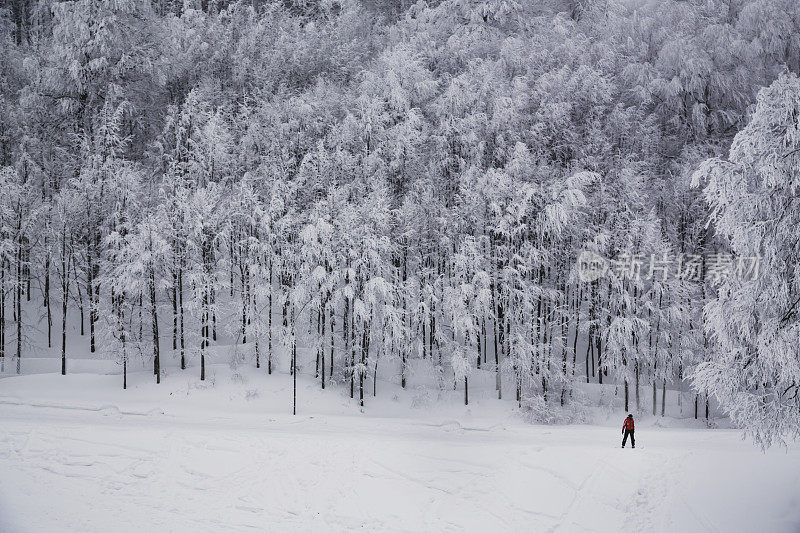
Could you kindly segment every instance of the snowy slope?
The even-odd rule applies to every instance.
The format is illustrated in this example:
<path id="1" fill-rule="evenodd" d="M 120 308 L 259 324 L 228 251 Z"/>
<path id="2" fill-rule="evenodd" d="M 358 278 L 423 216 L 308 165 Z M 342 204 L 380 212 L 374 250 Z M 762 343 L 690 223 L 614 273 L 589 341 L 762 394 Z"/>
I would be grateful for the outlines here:
<path id="1" fill-rule="evenodd" d="M 0 532 L 60 531 L 79 532 L 138 531 L 375 531 L 797 531 L 800 526 L 800 447 L 762 452 L 740 438 L 739 431 L 657 427 L 644 418 L 637 426 L 639 448 L 620 450 L 616 416 L 606 424 L 591 426 L 531 426 L 518 419 L 506 403 L 483 397 L 468 408 L 449 401 L 427 405 L 421 391 L 380 395 L 359 412 L 342 387 L 323 392 L 305 377 L 299 381 L 300 416 L 286 414 L 292 393 L 288 377 L 214 364 L 207 384 L 174 372 L 157 388 L 145 371 L 131 374 L 132 389 L 121 391 L 117 375 L 78 374 L 65 376 L 45 374 L 0 379 Z"/>

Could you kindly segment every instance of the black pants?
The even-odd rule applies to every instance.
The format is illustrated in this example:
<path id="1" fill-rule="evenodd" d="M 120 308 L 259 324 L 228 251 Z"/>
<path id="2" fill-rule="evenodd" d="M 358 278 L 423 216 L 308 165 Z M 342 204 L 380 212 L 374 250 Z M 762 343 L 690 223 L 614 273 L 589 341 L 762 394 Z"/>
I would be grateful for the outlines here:
<path id="1" fill-rule="evenodd" d="M 623 439 L 622 443 L 622 447 L 624 448 L 629 435 L 631 441 L 632 447 L 635 447 L 634 430 L 625 430 Z"/>

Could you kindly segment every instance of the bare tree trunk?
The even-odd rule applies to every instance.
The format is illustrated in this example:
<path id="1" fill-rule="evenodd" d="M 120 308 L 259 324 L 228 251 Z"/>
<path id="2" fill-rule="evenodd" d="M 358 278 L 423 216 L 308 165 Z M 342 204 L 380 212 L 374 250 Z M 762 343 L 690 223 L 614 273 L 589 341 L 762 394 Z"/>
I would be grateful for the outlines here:
<path id="1" fill-rule="evenodd" d="M 601 353 L 602 355 L 601 348 L 601 339 L 599 334 L 596 339 L 597 353 L 597 370 L 598 380 L 599 384 L 602 384 L 603 372 L 602 360 Z"/>
<path id="2" fill-rule="evenodd" d="M 403 314 L 403 318 L 404 324 L 408 319 L 410 323 L 410 316 L 407 318 L 408 313 L 407 310 L 407 296 L 406 292 L 407 272 L 407 251 L 405 246 L 403 249 L 403 263 L 402 286 Z M 401 387 L 405 389 L 406 385 L 407 363 L 407 355 L 405 343 L 400 347 L 401 355 Z M 409 325 L 409 331 L 410 329 L 410 324 Z"/>
<path id="3" fill-rule="evenodd" d="M 241 286 L 240 293 L 242 311 L 241 320 L 241 324 L 242 344 L 247 344 L 247 315 L 248 297 L 245 285 L 246 283 L 244 270 L 240 260 L 240 276 Z"/>
<path id="4" fill-rule="evenodd" d="M 260 368 L 260 333 L 255 335 L 255 344 L 256 368 Z M 254 293 L 251 298 L 252 305 L 251 314 L 257 318 L 257 298 Z M 259 331 L 257 328 L 257 332 Z"/>
<path id="5" fill-rule="evenodd" d="M 325 380 L 326 376 L 325 359 L 324 347 L 325 335 L 326 331 L 325 327 L 326 319 L 326 307 L 323 303 L 320 314 L 321 325 L 320 328 L 320 350 L 319 350 L 321 357 L 321 387 L 324 391 L 325 387 Z"/>
<path id="6" fill-rule="evenodd" d="M 152 327 L 153 345 L 154 367 L 156 378 L 156 383 L 160 383 L 161 378 L 160 365 L 159 335 L 157 309 L 156 290 L 154 266 L 151 261 L 149 268 L 149 290 L 151 309 Z"/>
<path id="7" fill-rule="evenodd" d="M 173 352 L 177 350 L 178 342 L 178 296 L 177 298 L 178 284 L 177 279 L 178 277 L 177 272 L 173 272 L 172 277 L 173 281 L 172 288 L 172 305 L 173 317 L 172 340 L 172 348 Z"/>
<path id="8" fill-rule="evenodd" d="M 4 259 L 0 259 L 0 266 L 2 267 L 0 270 L 0 371 L 5 371 L 6 345 L 6 285 L 5 283 L 6 271 L 10 271 L 8 262 Z"/>
<path id="9" fill-rule="evenodd" d="M 293 307 L 291 312 L 292 338 L 292 365 L 293 387 L 293 408 L 292 413 L 296 416 L 297 383 L 297 358 L 296 339 L 296 335 L 295 312 Z"/>
<path id="10" fill-rule="evenodd" d="M 62 339 L 62 347 L 61 351 L 62 359 L 62 375 L 66 375 L 66 325 L 68 308 L 69 290 L 69 266 L 71 262 L 68 254 L 66 234 L 66 224 L 64 224 L 62 231 L 61 270 L 62 310 L 62 320 L 61 325 Z"/>
<path id="11" fill-rule="evenodd" d="M 268 359 L 267 364 L 268 370 L 268 374 L 272 374 L 272 329 L 273 297 L 273 269 L 272 258 L 270 258 L 269 267 L 269 282 L 268 305 Z"/>
<path id="12" fill-rule="evenodd" d="M 216 292 L 214 289 L 213 284 L 210 289 L 210 303 L 212 304 L 210 310 L 211 314 L 212 326 L 212 337 L 215 342 L 217 341 L 217 330 L 216 307 Z"/>
<path id="13" fill-rule="evenodd" d="M 22 246 L 21 227 L 22 215 L 20 210 L 17 228 L 17 263 L 15 285 L 15 298 L 16 332 L 17 336 L 16 341 L 16 373 L 21 374 L 22 332 L 21 300 L 22 294 L 21 292 L 23 283 L 22 276 Z"/>
<path id="14" fill-rule="evenodd" d="M 345 296 L 344 309 L 343 334 L 345 343 L 345 364 L 349 364 L 348 372 L 350 375 L 350 397 L 353 398 L 354 394 L 353 371 L 353 366 L 350 357 L 350 341 L 349 328 L 350 324 L 349 315 L 349 310 L 350 306 L 349 297 Z"/>
<path id="15" fill-rule="evenodd" d="M 579 332 L 580 318 L 580 308 L 582 303 L 583 293 L 582 289 L 578 288 L 576 291 L 576 298 L 575 311 L 576 321 L 575 332 L 573 342 L 573 358 L 572 375 L 575 376 L 575 371 L 577 359 L 577 345 Z"/>
<path id="16" fill-rule="evenodd" d="M 498 399 L 502 399 L 502 386 L 499 359 L 498 341 L 501 350 L 505 347 L 505 331 L 504 310 L 502 305 L 498 301 L 497 308 L 497 331 L 495 343 L 495 361 L 496 383 L 496 387 L 498 394 Z"/>
<path id="17" fill-rule="evenodd" d="M 178 294 L 179 314 L 180 336 L 180 347 L 181 369 L 183 370 L 186 368 L 185 353 L 184 317 L 183 294 L 183 274 L 182 267 L 181 265 L 178 275 Z"/>
<path id="18" fill-rule="evenodd" d="M 369 343 L 369 324 L 364 323 L 362 327 L 361 356 L 361 366 L 359 372 L 359 403 L 362 408 L 364 404 L 364 393 L 363 386 L 364 374 L 368 357 Z"/>
<path id="19" fill-rule="evenodd" d="M 624 408 L 626 412 L 629 412 L 629 387 L 627 377 L 624 381 Z"/>
<path id="20" fill-rule="evenodd" d="M 635 380 L 635 398 L 637 413 L 640 409 L 640 376 L 638 355 L 634 362 Z"/>
<path id="21" fill-rule="evenodd" d="M 656 381 L 654 377 L 652 384 L 652 406 L 653 416 L 655 417 L 657 413 L 657 392 Z"/>
<path id="22" fill-rule="evenodd" d="M 78 279 L 77 268 L 76 264 L 74 270 L 74 278 L 77 290 L 78 295 L 78 299 L 80 318 L 80 335 L 83 336 L 85 335 L 85 320 L 84 307 L 82 295 L 82 292 L 80 288 L 80 283 Z M 73 261 L 77 261 L 74 258 Z"/>
<path id="23" fill-rule="evenodd" d="M 45 248 L 46 252 L 45 265 L 45 277 L 43 301 L 47 315 L 47 326 L 48 348 L 52 348 L 52 312 L 50 304 L 50 267 L 51 259 L 47 236 L 45 236 Z"/>
<path id="24" fill-rule="evenodd" d="M 87 237 L 87 296 L 89 303 L 89 319 L 90 341 L 90 352 L 93 353 L 96 351 L 95 338 L 95 321 L 96 315 L 94 293 L 94 267 L 92 249 L 92 231 L 91 228 Z"/>
<path id="25" fill-rule="evenodd" d="M 203 301 L 201 315 L 201 377 L 201 381 L 205 381 L 205 351 L 208 344 L 208 327 L 209 313 L 208 308 L 209 306 L 208 287 L 204 285 L 203 292 Z"/>
<path id="26" fill-rule="evenodd" d="M 321 329 L 321 318 L 322 310 L 321 306 L 317 308 L 316 327 L 316 335 L 317 339 L 316 346 L 315 378 L 319 378 L 320 362 L 321 355 L 324 359 L 323 344 L 320 340 L 321 332 L 324 333 L 324 330 Z M 310 322 L 313 320 L 310 316 Z M 310 326 L 309 328 L 309 334 L 310 332 Z"/>
<path id="27" fill-rule="evenodd" d="M 589 362 L 590 352 L 592 348 L 593 344 L 592 333 L 591 335 L 591 329 L 587 336 L 587 347 L 585 359 L 585 365 L 586 383 L 590 383 L 589 370 Z"/>

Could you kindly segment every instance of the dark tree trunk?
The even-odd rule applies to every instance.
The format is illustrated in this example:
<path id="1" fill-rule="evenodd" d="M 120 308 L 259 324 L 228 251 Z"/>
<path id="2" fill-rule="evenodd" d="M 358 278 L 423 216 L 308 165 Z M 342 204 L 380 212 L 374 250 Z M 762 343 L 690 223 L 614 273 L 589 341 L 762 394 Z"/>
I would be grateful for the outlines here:
<path id="1" fill-rule="evenodd" d="M 17 252 L 17 263 L 15 285 L 15 303 L 16 333 L 17 334 L 16 343 L 16 373 L 20 375 L 21 371 L 22 333 L 22 322 L 21 309 L 22 287 L 23 283 L 22 276 L 22 254 L 21 225 L 22 215 L 20 211 L 17 229 L 18 233 Z"/>
<path id="2" fill-rule="evenodd" d="M 347 370 L 350 376 L 350 397 L 353 398 L 354 394 L 353 371 L 353 367 L 350 355 L 350 342 L 349 327 L 350 323 L 349 318 L 349 309 L 350 305 L 349 298 L 345 296 L 344 309 L 343 334 L 345 343 L 345 362 L 349 367 Z"/>
<path id="3" fill-rule="evenodd" d="M 592 348 L 593 344 L 593 340 L 591 336 L 591 329 L 587 337 L 587 347 L 585 359 L 586 375 L 586 383 L 590 383 L 589 370 L 589 364 L 590 352 Z"/>
<path id="4" fill-rule="evenodd" d="M 602 384 L 603 373 L 601 345 L 601 339 L 599 334 L 596 339 L 597 355 L 597 372 L 599 384 Z"/>
<path id="5" fill-rule="evenodd" d="M 47 241 L 47 237 L 45 237 L 46 258 L 45 261 L 45 276 L 43 301 L 47 315 L 47 326 L 48 348 L 52 348 L 52 325 L 53 321 L 52 316 L 52 312 L 50 304 L 50 264 L 51 262 L 50 253 Z"/>
<path id="6" fill-rule="evenodd" d="M 292 412 L 296 416 L 297 383 L 297 360 L 296 337 L 296 326 L 295 322 L 294 309 L 292 309 L 292 315 L 291 319 L 292 325 L 292 351 L 291 362 L 293 381 L 293 407 Z"/>
<path id="7" fill-rule="evenodd" d="M 657 413 L 657 392 L 656 381 L 657 380 L 653 379 L 652 386 L 652 406 L 653 416 L 655 417 Z"/>
<path id="8" fill-rule="evenodd" d="M 256 368 L 260 368 L 260 334 L 255 335 L 255 344 Z M 257 318 L 257 301 L 256 296 L 254 293 L 252 296 L 252 305 L 251 314 Z"/>
<path id="9" fill-rule="evenodd" d="M 180 352 L 181 368 L 182 370 L 186 369 L 185 350 L 184 318 L 183 293 L 183 284 L 182 267 L 178 274 L 178 293 L 179 315 L 180 337 Z"/>
<path id="10" fill-rule="evenodd" d="M 93 353 L 96 351 L 95 338 L 95 319 L 94 280 L 94 267 L 92 249 L 92 240 L 91 231 L 87 239 L 87 296 L 89 304 L 89 319 L 90 341 L 90 352 Z"/>
<path id="11" fill-rule="evenodd" d="M 326 328 L 325 330 L 326 314 L 325 304 L 323 306 L 320 313 L 321 324 L 320 331 L 321 332 L 320 339 L 321 366 L 321 387 L 324 391 L 325 387 L 326 370 L 325 363 L 324 344 Z"/>
<path id="12" fill-rule="evenodd" d="M 626 378 L 624 381 L 624 397 L 625 411 L 628 412 L 629 410 L 629 386 L 628 381 Z"/>
<path id="13" fill-rule="evenodd" d="M 270 258 L 269 267 L 269 282 L 268 305 L 268 359 L 267 364 L 268 374 L 271 375 L 272 371 L 272 324 L 273 302 L 273 271 L 272 258 Z"/>
<path id="14" fill-rule="evenodd" d="M 62 375 L 66 375 L 66 327 L 68 307 L 69 289 L 69 272 L 70 258 L 68 257 L 66 237 L 66 224 L 62 231 L 61 269 L 62 310 L 61 334 L 62 346 L 61 350 L 62 362 Z"/>
<path id="15" fill-rule="evenodd" d="M 210 291 L 210 302 L 212 305 L 210 310 L 211 314 L 212 328 L 212 338 L 216 343 L 217 339 L 217 330 L 216 307 L 216 292 L 212 285 Z"/>
<path id="16" fill-rule="evenodd" d="M 85 335 L 85 317 L 83 300 L 82 296 L 82 292 L 80 288 L 80 283 L 77 277 L 77 264 L 76 267 L 72 270 L 74 270 L 75 281 L 77 289 L 80 319 L 80 335 L 83 336 Z"/>
<path id="17" fill-rule="evenodd" d="M 332 380 L 334 373 L 334 349 L 335 345 L 334 328 L 335 313 L 334 306 L 331 306 L 329 325 L 330 324 L 330 377 Z"/>
<path id="18" fill-rule="evenodd" d="M 5 372 L 5 349 L 6 337 L 5 339 L 6 325 L 5 310 L 6 304 L 5 300 L 6 290 L 5 282 L 6 272 L 6 262 L 4 258 L 0 257 L 0 372 Z"/>
<path id="19" fill-rule="evenodd" d="M 159 335 L 158 324 L 157 307 L 156 290 L 154 264 L 149 264 L 149 292 L 151 308 L 152 329 L 153 343 L 154 367 L 156 378 L 156 383 L 160 383 L 161 378 L 160 365 Z"/>
<path id="20" fill-rule="evenodd" d="M 205 350 L 208 344 L 208 325 L 209 313 L 208 309 L 209 305 L 208 300 L 208 288 L 204 286 L 203 293 L 203 302 L 201 314 L 201 370 L 201 381 L 205 381 Z"/>
<path id="21" fill-rule="evenodd" d="M 362 327 L 361 354 L 361 366 L 359 372 L 359 403 L 362 408 L 364 404 L 364 392 L 363 387 L 364 375 L 364 371 L 366 368 L 366 363 L 368 358 L 369 342 L 369 324 L 363 324 Z"/>
<path id="22" fill-rule="evenodd" d="M 404 245 L 403 252 L 403 270 L 402 279 L 403 287 L 402 291 L 403 309 L 403 318 L 404 324 L 407 319 L 407 305 L 406 290 L 405 290 L 407 279 L 407 250 Z M 401 355 L 401 387 L 406 388 L 407 358 L 406 348 L 405 344 L 400 347 Z"/>
<path id="23" fill-rule="evenodd" d="M 178 340 L 178 300 L 177 293 L 178 289 L 177 276 L 178 278 L 177 272 L 173 272 L 172 299 L 173 322 L 172 335 L 172 350 L 177 352 Z"/>

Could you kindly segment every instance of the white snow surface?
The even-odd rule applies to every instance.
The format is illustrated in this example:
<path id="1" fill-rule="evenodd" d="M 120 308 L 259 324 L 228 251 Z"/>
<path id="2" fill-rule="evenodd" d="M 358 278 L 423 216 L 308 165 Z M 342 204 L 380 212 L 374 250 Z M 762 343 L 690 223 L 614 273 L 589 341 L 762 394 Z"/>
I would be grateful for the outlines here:
<path id="1" fill-rule="evenodd" d="M 621 412 L 593 425 L 538 426 L 525 423 L 509 402 L 493 399 L 493 391 L 474 391 L 469 408 L 459 404 L 459 392 L 447 401 L 426 401 L 433 392 L 401 389 L 379 382 L 378 398 L 368 397 L 360 410 L 343 384 L 324 391 L 307 376 L 298 380 L 298 415 L 291 416 L 291 379 L 283 371 L 267 377 L 264 371 L 211 364 L 207 382 L 199 382 L 195 370 L 174 370 L 157 386 L 149 373 L 140 371 L 129 375 L 129 390 L 122 391 L 120 376 L 86 373 L 63 376 L 50 373 L 0 378 L 0 532 L 295 531 L 658 531 L 791 532 L 800 530 L 800 445 L 761 451 L 736 430 L 677 427 L 685 422 L 643 416 L 637 417 L 637 449 L 620 449 Z"/>

